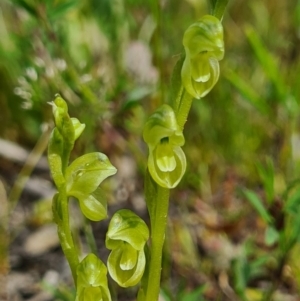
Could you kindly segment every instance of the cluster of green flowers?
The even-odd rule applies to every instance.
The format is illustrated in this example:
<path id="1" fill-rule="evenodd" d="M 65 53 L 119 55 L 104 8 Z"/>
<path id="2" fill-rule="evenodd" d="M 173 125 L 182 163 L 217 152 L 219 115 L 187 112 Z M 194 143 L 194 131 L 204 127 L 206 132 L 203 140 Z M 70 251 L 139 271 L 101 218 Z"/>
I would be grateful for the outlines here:
<path id="1" fill-rule="evenodd" d="M 93 253 L 88 254 L 80 263 L 69 231 L 68 204 L 68 197 L 74 197 L 78 200 L 83 215 L 91 221 L 100 221 L 107 217 L 107 204 L 103 193 L 99 187 L 103 180 L 117 172 L 116 168 L 112 165 L 105 154 L 97 152 L 86 154 L 76 159 L 68 166 L 68 160 L 70 152 L 74 145 L 75 140 L 80 136 L 86 126 L 80 123 L 78 119 L 69 117 L 67 104 L 58 94 L 52 104 L 54 118 L 56 126 L 51 135 L 48 150 L 48 160 L 52 176 L 58 190 L 53 199 L 53 210 L 54 218 L 58 226 L 58 232 L 63 249 L 73 271 L 73 275 L 77 290 L 76 301 L 85 301 L 100 300 L 107 301 L 111 300 L 107 282 L 107 269 L 103 262 Z M 112 278 L 122 287 L 134 286 L 139 282 L 144 272 L 146 262 L 144 248 L 149 236 L 149 231 L 144 221 L 130 210 L 120 210 L 112 217 L 106 239 L 106 247 L 112 251 L 108 259 L 108 269 Z"/>
<path id="2" fill-rule="evenodd" d="M 107 265 L 109 273 L 114 280 L 122 287 L 128 287 L 136 285 L 141 279 L 145 270 L 146 260 L 144 251 L 144 247 L 149 237 L 149 231 L 143 220 L 135 214 L 129 210 L 123 209 L 115 213 L 111 220 L 106 237 L 106 247 L 111 250 L 108 260 Z M 94 254 L 90 253 L 81 261 L 77 268 L 77 296 L 76 301 L 91 301 L 96 300 L 111 301 L 111 298 L 107 282 L 107 269 L 103 262 Z"/>
<path id="3" fill-rule="evenodd" d="M 84 130 L 85 125 L 80 123 L 78 119 L 69 117 L 67 104 L 58 94 L 52 104 L 55 123 L 55 127 L 50 138 L 48 152 L 48 159 L 51 173 L 58 190 L 53 199 L 53 207 L 54 219 L 58 226 L 58 232 L 64 252 L 70 264 L 77 290 L 76 301 L 91 301 L 96 300 L 111 301 L 107 280 L 107 269 L 111 276 L 120 286 L 125 287 L 133 286 L 139 283 L 144 273 L 146 263 L 145 246 L 149 238 L 149 230 L 144 221 L 130 210 L 120 210 L 113 215 L 106 236 L 106 246 L 111 252 L 108 258 L 107 266 L 93 253 L 88 254 L 84 259 L 80 261 L 69 227 L 68 198 L 73 197 L 78 200 L 83 216 L 92 221 L 99 221 L 107 217 L 107 204 L 103 193 L 99 187 L 103 180 L 115 174 L 117 170 L 110 162 L 106 155 L 99 152 L 90 153 L 77 158 L 69 165 L 69 156 L 76 140 Z M 144 127 L 143 137 L 149 148 L 148 167 L 149 173 L 156 184 L 165 189 L 171 189 L 177 186 L 181 180 L 186 170 L 186 158 L 182 148 L 185 142 L 182 130 L 184 125 L 178 123 L 181 113 L 186 116 L 188 112 L 181 112 L 181 108 L 190 107 L 180 103 L 175 112 L 171 106 L 165 104 L 158 108 L 149 118 Z M 181 79 L 184 90 L 193 98 L 199 99 L 207 94 L 217 82 L 219 75 L 219 62 L 224 56 L 223 33 L 221 22 L 213 16 L 205 16 L 197 22 L 191 25 L 184 34 L 183 43 L 185 50 L 185 58 L 181 71 Z M 151 220 L 151 224 L 157 225 L 157 220 Z M 165 235 L 159 235 L 163 241 Z M 137 299 L 144 300 L 144 296 Z"/>
<path id="4" fill-rule="evenodd" d="M 223 28 L 220 20 L 215 17 L 210 15 L 206 15 L 187 29 L 183 38 L 183 43 L 185 50 L 185 57 L 181 71 L 181 77 L 183 88 L 194 98 L 199 99 L 209 93 L 218 80 L 220 71 L 219 66 L 219 62 L 224 56 Z M 178 116 L 181 112 L 174 112 L 173 108 L 167 105 L 162 105 L 155 113 L 150 116 L 145 126 L 143 135 L 145 141 L 148 145 L 149 149 L 148 169 L 155 182 L 162 187 L 170 189 L 176 187 L 184 175 L 186 168 L 186 159 L 182 147 L 185 141 L 182 131 L 177 122 Z"/>

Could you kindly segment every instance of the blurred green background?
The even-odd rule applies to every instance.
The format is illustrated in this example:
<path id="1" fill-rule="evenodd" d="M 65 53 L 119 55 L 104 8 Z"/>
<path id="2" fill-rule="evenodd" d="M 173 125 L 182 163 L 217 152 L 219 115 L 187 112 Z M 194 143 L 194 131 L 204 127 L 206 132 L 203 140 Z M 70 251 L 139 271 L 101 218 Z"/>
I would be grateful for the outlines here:
<path id="1" fill-rule="evenodd" d="M 191 112 L 184 131 L 186 142 L 184 149 L 188 162 L 188 169 L 179 187 L 173 192 L 165 254 L 162 289 L 165 300 L 281 300 L 297 300 L 300 290 L 300 267 L 298 237 L 299 203 L 298 182 L 300 171 L 300 1 L 246 0 L 230 0 L 223 19 L 225 46 L 225 58 L 220 62 L 221 74 L 218 83 L 206 97 L 193 103 Z M 74 157 L 89 151 L 97 150 L 106 153 L 113 161 L 126 156 L 135 162 L 137 190 L 142 194 L 142 177 L 146 168 L 147 152 L 142 139 L 142 131 L 146 118 L 160 104 L 171 101 L 170 79 L 174 65 L 183 51 L 182 36 L 189 25 L 210 11 L 206 0 L 159 1 L 141 0 L 43 0 L 0 0 L 0 138 L 31 150 L 46 130 L 53 126 L 51 106 L 46 103 L 52 101 L 57 92 L 69 103 L 70 114 L 86 124 L 86 129 L 76 146 Z M 2 158 L 1 177 L 9 192 L 19 170 L 9 171 Z"/>

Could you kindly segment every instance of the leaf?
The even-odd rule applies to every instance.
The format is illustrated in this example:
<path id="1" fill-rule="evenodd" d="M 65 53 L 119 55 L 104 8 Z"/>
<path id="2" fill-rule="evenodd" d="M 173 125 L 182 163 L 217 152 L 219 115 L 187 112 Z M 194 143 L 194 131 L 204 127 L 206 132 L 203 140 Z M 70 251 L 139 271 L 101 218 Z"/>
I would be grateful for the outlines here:
<path id="1" fill-rule="evenodd" d="M 245 31 L 246 35 L 251 46 L 252 47 L 257 58 L 266 75 L 271 81 L 276 89 L 278 95 L 277 99 L 284 102 L 286 94 L 286 89 L 282 78 L 280 73 L 280 69 L 278 65 L 277 61 L 272 55 L 268 49 L 264 46 L 262 41 L 258 35 L 256 30 L 255 30 L 250 26 L 246 26 Z"/>
<path id="2" fill-rule="evenodd" d="M 25 10 L 31 15 L 37 18 L 38 18 L 38 14 L 37 11 L 34 6 L 31 5 L 24 0 L 14 0 L 16 1 L 11 1 L 21 7 Z"/>
<path id="3" fill-rule="evenodd" d="M 271 246 L 278 241 L 279 237 L 279 234 L 277 230 L 272 226 L 268 226 L 265 233 L 265 242 L 267 246 Z"/>
<path id="4" fill-rule="evenodd" d="M 202 297 L 204 290 L 207 288 L 205 287 L 207 286 L 203 285 L 198 288 L 192 291 L 193 292 L 185 293 L 184 296 L 179 300 L 182 301 L 201 301 L 205 299 L 201 298 L 201 295 Z"/>
<path id="5" fill-rule="evenodd" d="M 72 162 L 66 171 L 66 175 L 67 189 L 68 195 L 74 195 L 78 194 L 88 195 L 95 191 L 102 181 L 108 177 L 115 174 L 117 171 L 115 167 L 111 164 L 107 156 L 99 152 L 92 153 L 86 154 L 78 158 Z"/>
<path id="6" fill-rule="evenodd" d="M 180 104 L 180 101 L 182 96 L 183 90 L 181 78 L 181 71 L 182 67 L 185 57 L 186 56 L 182 54 L 176 63 L 173 70 L 171 78 L 171 99 L 173 100 L 172 104 L 173 102 L 174 111 L 177 112 L 179 108 Z"/>
<path id="7" fill-rule="evenodd" d="M 68 287 L 63 286 L 63 284 L 58 287 L 54 285 L 50 284 L 46 281 L 43 281 L 41 284 L 43 289 L 46 291 L 50 292 L 51 294 L 54 298 L 54 300 L 65 301 L 71 301 L 75 299 L 75 293 L 74 289 L 71 289 Z"/>
<path id="8" fill-rule="evenodd" d="M 243 256 L 238 257 L 233 263 L 234 280 L 234 284 L 235 290 L 236 290 L 240 297 L 244 297 L 245 288 L 247 287 L 247 283 L 249 279 L 250 268 L 245 256 L 241 255 Z"/>
<path id="9" fill-rule="evenodd" d="M 225 9 L 229 1 L 230 0 L 213 0 L 214 4 L 213 13 L 213 15 L 221 20 L 222 20 Z"/>
<path id="10" fill-rule="evenodd" d="M 73 195 L 79 200 L 80 207 L 83 214 L 90 220 L 95 221 L 99 221 L 105 219 L 107 216 L 107 204 L 104 197 L 102 190 L 98 187 L 92 194 L 88 195 L 77 193 Z"/>
<path id="11" fill-rule="evenodd" d="M 217 0 L 209 0 L 210 5 L 212 10 L 213 11 L 216 4 Z"/>
<path id="12" fill-rule="evenodd" d="M 61 205 L 61 201 L 59 199 L 59 193 L 56 193 L 53 197 L 52 202 L 52 206 L 53 218 L 54 220 L 57 224 L 61 222 L 63 217 Z"/>
<path id="13" fill-rule="evenodd" d="M 70 0 L 72 1 L 63 2 L 60 4 L 52 8 L 51 7 L 49 11 L 48 9 L 48 15 L 51 20 L 53 20 L 61 17 L 65 14 L 71 9 L 77 5 L 78 5 L 79 1 L 77 0 Z"/>
<path id="14" fill-rule="evenodd" d="M 249 189 L 244 189 L 243 192 L 245 196 L 247 199 L 256 210 L 264 221 L 268 224 L 269 224 L 272 222 L 272 218 L 262 203 L 261 199 L 257 196 L 257 194 L 252 191 L 248 190 Z"/>
<path id="15" fill-rule="evenodd" d="M 300 189 L 298 189 L 290 198 L 289 197 L 285 206 L 285 210 L 289 212 L 290 213 L 294 214 L 294 213 L 298 212 L 299 207 L 300 203 Z"/>
<path id="16" fill-rule="evenodd" d="M 156 203 L 157 195 L 158 185 L 152 178 L 149 172 L 148 168 L 147 167 L 145 178 L 145 199 L 147 206 L 147 207 L 149 214 L 151 220 L 153 220 L 155 216 L 156 207 Z"/>
<path id="17" fill-rule="evenodd" d="M 249 279 L 251 279 L 259 277 L 265 272 L 265 269 L 267 265 L 267 263 L 270 259 L 270 255 L 268 254 L 266 255 L 260 256 L 256 259 L 251 261 L 250 264 Z"/>
<path id="18" fill-rule="evenodd" d="M 271 203 L 274 201 L 274 168 L 273 161 L 269 158 L 268 158 L 266 163 L 267 163 L 265 168 L 262 164 L 257 164 L 256 166 L 260 177 L 263 182 L 264 188 L 266 193 L 267 199 L 268 202 Z"/>
<path id="19" fill-rule="evenodd" d="M 242 78 L 239 74 L 232 70 L 228 70 L 225 74 L 225 76 L 231 83 L 242 95 L 247 101 L 261 113 L 265 115 L 268 111 L 269 109 L 265 102 L 264 101 L 260 96 L 247 81 Z"/>
<path id="20" fill-rule="evenodd" d="M 140 287 L 139 292 L 138 290 L 137 301 L 145 301 L 145 294 L 144 290 Z"/>

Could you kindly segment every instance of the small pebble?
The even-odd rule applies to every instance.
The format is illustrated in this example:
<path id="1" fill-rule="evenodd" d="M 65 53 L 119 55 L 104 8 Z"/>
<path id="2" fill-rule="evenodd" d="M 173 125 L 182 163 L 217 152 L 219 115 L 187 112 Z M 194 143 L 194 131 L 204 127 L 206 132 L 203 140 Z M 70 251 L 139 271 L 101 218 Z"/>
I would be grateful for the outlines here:
<path id="1" fill-rule="evenodd" d="M 24 249 L 27 254 L 31 256 L 38 256 L 43 254 L 58 246 L 59 244 L 59 240 L 57 232 L 57 227 L 53 224 L 43 226 L 36 231 L 28 236 L 24 244 Z"/>

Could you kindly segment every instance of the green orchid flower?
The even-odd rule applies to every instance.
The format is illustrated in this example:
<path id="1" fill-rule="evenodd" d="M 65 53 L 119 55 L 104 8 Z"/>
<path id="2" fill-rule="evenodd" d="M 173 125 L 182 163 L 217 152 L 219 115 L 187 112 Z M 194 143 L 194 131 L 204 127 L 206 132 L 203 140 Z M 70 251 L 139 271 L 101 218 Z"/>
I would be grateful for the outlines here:
<path id="1" fill-rule="evenodd" d="M 181 146 L 183 146 L 185 141 L 183 134 L 178 125 L 174 111 L 169 105 L 162 105 L 155 113 L 150 116 L 144 128 L 143 137 L 149 148 L 148 166 L 150 174 L 156 183 L 165 188 L 173 188 L 177 186 L 184 174 L 186 169 L 186 158 Z"/>
<path id="2" fill-rule="evenodd" d="M 67 195 L 76 197 L 79 201 L 80 207 L 83 214 L 89 219 L 93 221 L 99 221 L 107 217 L 107 208 L 105 198 L 99 187 L 100 183 L 108 177 L 115 174 L 117 170 L 110 162 L 107 156 L 102 153 L 94 152 L 82 156 L 73 161 L 66 169 L 66 185 Z"/>
<path id="3" fill-rule="evenodd" d="M 194 97 L 198 99 L 207 95 L 217 82 L 220 73 L 219 62 L 223 58 L 224 54 L 223 29 L 222 25 L 219 19 L 210 15 L 206 15 L 198 21 L 190 26 L 185 32 L 183 39 L 183 43 L 185 50 L 186 56 L 183 64 L 181 73 L 182 83 L 187 92 L 189 93 Z"/>
<path id="4" fill-rule="evenodd" d="M 77 268 L 77 288 L 76 301 L 111 301 L 110 293 L 108 288 L 107 275 L 107 269 L 101 260 L 95 255 L 91 253 L 86 256 L 80 263 Z"/>
<path id="5" fill-rule="evenodd" d="M 111 276 L 121 287 L 127 287 L 136 285 L 141 279 L 144 272 L 146 261 L 144 247 L 149 237 L 149 231 L 147 226 L 143 220 L 131 211 L 126 209 L 122 209 L 115 213 L 111 220 L 106 237 L 106 247 L 112 251 L 109 256 L 107 266 Z"/>

